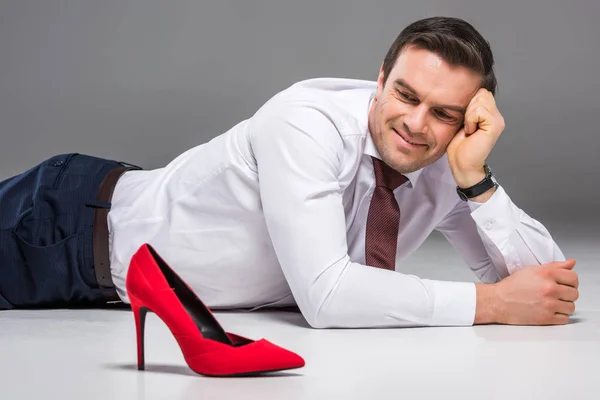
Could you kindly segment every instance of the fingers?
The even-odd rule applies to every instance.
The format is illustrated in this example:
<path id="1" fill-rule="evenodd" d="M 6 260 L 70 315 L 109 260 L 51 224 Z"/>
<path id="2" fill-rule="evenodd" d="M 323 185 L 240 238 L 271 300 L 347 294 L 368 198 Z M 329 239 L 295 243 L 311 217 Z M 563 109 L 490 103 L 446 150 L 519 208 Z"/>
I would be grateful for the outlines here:
<path id="1" fill-rule="evenodd" d="M 465 115 L 465 132 L 467 135 L 476 132 L 479 123 L 485 123 L 490 121 L 492 117 L 489 111 L 482 105 L 478 105 L 475 109 L 468 109 Z"/>
<path id="2" fill-rule="evenodd" d="M 569 320 L 569 316 L 565 314 L 560 314 L 558 313 L 554 315 L 552 319 L 552 324 L 557 325 L 563 325 L 567 324 Z"/>
<path id="3" fill-rule="evenodd" d="M 579 286 L 579 280 L 577 275 L 574 271 L 558 268 L 551 271 L 551 275 L 554 280 L 560 285 L 564 285 L 572 287 L 577 289 Z"/>
<path id="4" fill-rule="evenodd" d="M 574 259 L 570 258 L 572 259 L 568 259 L 565 261 L 557 261 L 550 263 L 553 266 L 558 268 L 569 269 L 573 269 L 576 263 L 575 259 Z"/>
<path id="5" fill-rule="evenodd" d="M 564 301 L 558 300 L 555 306 L 555 312 L 558 313 L 568 315 L 574 313 L 576 307 L 574 302 L 566 301 Z"/>
<path id="6" fill-rule="evenodd" d="M 562 285 L 558 285 L 557 294 L 558 299 L 561 300 L 565 301 L 574 302 L 579 299 L 579 292 L 576 288 L 569 286 Z"/>
<path id="7" fill-rule="evenodd" d="M 479 102 L 483 102 L 487 104 L 494 105 L 495 105 L 495 99 L 492 93 L 488 90 L 484 88 L 480 88 L 476 93 L 471 100 L 470 104 L 473 104 Z"/>
<path id="8" fill-rule="evenodd" d="M 497 108 L 494 97 L 489 90 L 482 88 L 481 87 L 472 99 L 466 109 L 464 122 L 465 132 L 468 135 L 475 133 L 478 128 L 478 124 L 483 125 L 489 125 L 496 124 L 501 127 L 499 131 L 503 130 L 503 119 Z"/>

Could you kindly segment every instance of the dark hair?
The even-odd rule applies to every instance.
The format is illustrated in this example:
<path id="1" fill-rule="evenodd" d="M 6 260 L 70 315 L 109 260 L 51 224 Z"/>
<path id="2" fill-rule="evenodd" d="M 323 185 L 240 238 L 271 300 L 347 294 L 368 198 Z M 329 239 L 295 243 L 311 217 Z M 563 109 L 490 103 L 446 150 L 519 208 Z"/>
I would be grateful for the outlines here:
<path id="1" fill-rule="evenodd" d="M 461 19 L 450 17 L 432 17 L 419 20 L 406 27 L 398 36 L 386 54 L 383 64 L 383 81 L 384 85 L 402 50 L 409 45 L 436 53 L 451 65 L 466 67 L 482 75 L 482 87 L 495 94 L 497 87 L 497 83 L 493 68 L 494 60 L 490 45 L 472 25 Z"/>

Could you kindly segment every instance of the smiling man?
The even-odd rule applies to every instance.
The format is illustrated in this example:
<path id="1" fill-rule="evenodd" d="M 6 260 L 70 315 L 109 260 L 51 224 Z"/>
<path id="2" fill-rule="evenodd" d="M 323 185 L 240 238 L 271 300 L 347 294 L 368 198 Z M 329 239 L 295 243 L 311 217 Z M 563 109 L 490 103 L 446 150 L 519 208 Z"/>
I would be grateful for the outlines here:
<path id="1" fill-rule="evenodd" d="M 82 154 L 62 154 L 0 184 L 3 251 L 0 255 L 0 308 L 102 303 L 116 299 L 128 303 L 127 272 L 132 257 L 144 242 L 151 244 L 209 307 L 217 309 L 297 306 L 310 325 L 317 328 L 348 327 L 455 326 L 485 323 L 520 324 L 565 324 L 574 311 L 579 289 L 573 259 L 566 259 L 544 226 L 517 207 L 494 177 L 485 161 L 504 129 L 504 120 L 495 103 L 494 59 L 488 44 L 471 25 L 459 19 L 438 17 L 416 21 L 401 32 L 386 56 L 376 81 L 326 78 L 299 82 L 272 97 L 255 114 L 208 142 L 187 151 L 162 168 L 146 170 Z M 455 282 L 424 279 L 402 273 L 402 260 L 418 248 L 435 229 L 444 235 L 481 282 Z"/>

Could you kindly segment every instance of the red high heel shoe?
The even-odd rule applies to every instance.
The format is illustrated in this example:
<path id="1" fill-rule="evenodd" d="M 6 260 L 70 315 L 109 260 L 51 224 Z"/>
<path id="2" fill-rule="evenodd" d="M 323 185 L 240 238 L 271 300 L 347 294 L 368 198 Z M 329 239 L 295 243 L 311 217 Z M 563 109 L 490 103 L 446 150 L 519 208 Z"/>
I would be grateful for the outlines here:
<path id="1" fill-rule="evenodd" d="M 138 369 L 144 370 L 144 324 L 147 311 L 152 311 L 166 324 L 177 341 L 189 367 L 197 373 L 209 376 L 234 376 L 251 375 L 268 372 L 299 368 L 305 366 L 305 361 L 298 355 L 263 339 L 256 341 L 224 331 L 212 313 L 181 278 L 177 275 L 149 244 L 143 244 L 131 259 L 126 282 L 126 287 L 134 314 L 137 335 Z"/>

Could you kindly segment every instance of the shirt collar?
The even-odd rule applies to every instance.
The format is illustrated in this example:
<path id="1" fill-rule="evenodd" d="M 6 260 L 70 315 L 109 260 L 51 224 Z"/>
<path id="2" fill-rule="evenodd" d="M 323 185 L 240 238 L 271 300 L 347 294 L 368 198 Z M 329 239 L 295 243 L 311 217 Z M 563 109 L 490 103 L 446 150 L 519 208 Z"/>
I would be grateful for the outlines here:
<path id="1" fill-rule="evenodd" d="M 363 153 L 370 156 L 375 157 L 381 160 L 381 157 L 377 149 L 374 144 L 370 131 L 368 127 L 368 121 L 366 127 L 366 140 L 364 148 Z M 416 171 L 404 174 L 408 179 L 412 187 L 414 188 L 423 170 L 423 168 Z M 367 116 L 373 100 L 373 96 L 371 96 L 368 105 L 367 112 Z"/>

